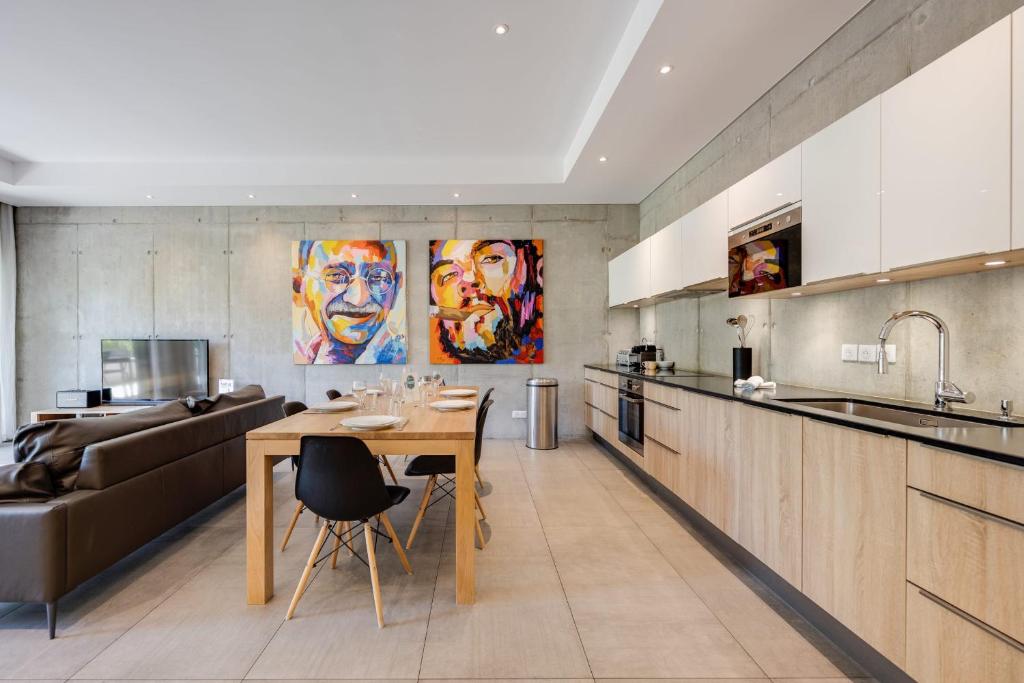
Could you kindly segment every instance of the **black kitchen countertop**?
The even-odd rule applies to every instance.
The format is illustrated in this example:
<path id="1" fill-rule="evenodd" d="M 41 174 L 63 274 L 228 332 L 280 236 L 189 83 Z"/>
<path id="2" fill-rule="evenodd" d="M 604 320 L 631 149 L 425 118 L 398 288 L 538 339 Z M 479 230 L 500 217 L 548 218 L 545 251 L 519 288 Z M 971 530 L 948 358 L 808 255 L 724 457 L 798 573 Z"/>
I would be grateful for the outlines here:
<path id="1" fill-rule="evenodd" d="M 785 399 L 853 399 L 881 405 L 910 408 L 920 410 L 931 410 L 932 406 L 894 399 L 883 398 L 790 385 L 780 384 L 773 390 L 741 390 L 734 387 L 731 377 L 682 369 L 649 373 L 610 364 L 584 364 L 589 368 L 677 388 L 717 398 L 732 400 L 786 413 L 808 416 L 822 421 L 877 433 L 905 438 L 941 448 L 945 448 L 999 461 L 1024 466 L 1024 420 L 1015 418 L 1016 427 L 913 427 L 786 402 Z M 974 416 L 998 420 L 998 414 L 975 411 L 955 405 L 951 411 L 941 414 L 950 417 Z"/>

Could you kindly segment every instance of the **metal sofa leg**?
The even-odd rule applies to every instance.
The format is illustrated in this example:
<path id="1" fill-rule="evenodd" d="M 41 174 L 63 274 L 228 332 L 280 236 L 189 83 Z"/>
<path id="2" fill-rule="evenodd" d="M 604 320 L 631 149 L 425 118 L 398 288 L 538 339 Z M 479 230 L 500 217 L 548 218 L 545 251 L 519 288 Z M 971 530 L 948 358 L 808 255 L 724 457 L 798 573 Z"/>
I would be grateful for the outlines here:
<path id="1" fill-rule="evenodd" d="M 56 600 L 46 603 L 47 620 L 48 624 L 49 636 L 51 640 L 55 638 L 55 634 L 57 615 L 57 601 Z"/>

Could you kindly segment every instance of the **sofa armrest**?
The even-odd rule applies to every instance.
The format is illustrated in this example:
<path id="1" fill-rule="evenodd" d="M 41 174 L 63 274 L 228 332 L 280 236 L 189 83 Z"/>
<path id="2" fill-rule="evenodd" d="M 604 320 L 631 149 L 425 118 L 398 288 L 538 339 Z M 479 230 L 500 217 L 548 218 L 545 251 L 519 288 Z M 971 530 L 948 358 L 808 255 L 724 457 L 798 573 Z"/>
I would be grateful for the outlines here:
<path id="1" fill-rule="evenodd" d="M 66 583 L 66 537 L 67 521 L 66 506 L 57 500 L 43 503 L 16 503 L 0 505 L 0 570 L 0 602 L 50 602 L 63 595 Z"/>

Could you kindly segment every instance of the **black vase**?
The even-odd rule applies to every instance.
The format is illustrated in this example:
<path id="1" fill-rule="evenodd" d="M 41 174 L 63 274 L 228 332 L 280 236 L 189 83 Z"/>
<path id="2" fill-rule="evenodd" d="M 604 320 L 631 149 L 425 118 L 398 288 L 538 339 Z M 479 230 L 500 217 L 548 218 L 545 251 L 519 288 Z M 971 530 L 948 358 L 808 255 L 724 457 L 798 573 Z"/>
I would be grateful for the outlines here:
<path id="1" fill-rule="evenodd" d="M 745 380 L 752 376 L 752 349 L 748 347 L 742 348 L 733 348 L 733 380 L 741 379 Z"/>

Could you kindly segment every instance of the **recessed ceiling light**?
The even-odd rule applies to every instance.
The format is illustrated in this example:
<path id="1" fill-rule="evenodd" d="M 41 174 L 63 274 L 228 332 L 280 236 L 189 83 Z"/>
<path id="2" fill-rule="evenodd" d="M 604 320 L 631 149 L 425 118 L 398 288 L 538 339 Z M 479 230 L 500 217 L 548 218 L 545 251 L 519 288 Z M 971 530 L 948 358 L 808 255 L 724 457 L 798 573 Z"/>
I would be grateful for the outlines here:
<path id="1" fill-rule="evenodd" d="M 458 198 L 461 196 L 460 193 L 456 192 L 452 194 L 453 198 Z"/>
<path id="2" fill-rule="evenodd" d="M 776 196 L 780 197 L 784 195 L 783 194 L 782 192 L 778 192 L 777 194 L 776 192 Z"/>
<path id="3" fill-rule="evenodd" d="M 358 194 L 354 193 L 352 193 L 351 196 L 351 198 L 356 199 L 358 198 Z"/>
<path id="4" fill-rule="evenodd" d="M 671 72 L 673 68 L 672 65 L 667 64 L 662 66 L 659 69 L 659 74 L 663 75 L 667 74 Z"/>
<path id="5" fill-rule="evenodd" d="M 153 195 L 148 194 L 144 197 L 148 200 L 149 200 L 153 199 Z"/>
<path id="6" fill-rule="evenodd" d="M 635 308 L 639 308 L 639 305 L 638 304 L 634 304 L 633 307 Z"/>
<path id="7" fill-rule="evenodd" d="M 253 194 L 248 194 L 248 198 L 251 199 L 255 199 L 255 195 Z"/>
<path id="8" fill-rule="evenodd" d="M 891 278 L 878 278 L 880 279 L 876 279 L 876 283 L 887 283 L 891 282 Z"/>
<path id="9" fill-rule="evenodd" d="M 494 31 L 498 36 L 504 35 L 508 33 L 510 29 L 509 25 L 505 24 L 499 24 L 494 27 Z"/>
<path id="10" fill-rule="evenodd" d="M 599 160 L 599 162 L 603 163 L 607 162 L 607 157 L 605 156 L 600 156 L 598 160 Z"/>
<path id="11" fill-rule="evenodd" d="M 800 292 L 794 292 L 790 294 L 792 295 L 790 296 L 797 297 L 802 296 L 802 293 Z"/>
<path id="12" fill-rule="evenodd" d="M 1004 260 L 991 260 L 993 261 L 988 261 L 983 264 L 988 267 L 993 267 L 1005 265 L 1008 262 Z"/>

